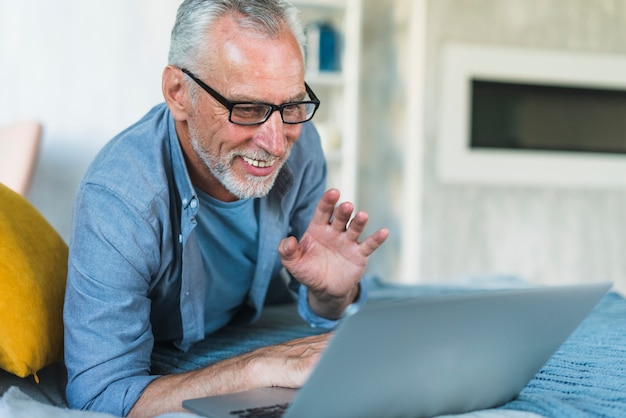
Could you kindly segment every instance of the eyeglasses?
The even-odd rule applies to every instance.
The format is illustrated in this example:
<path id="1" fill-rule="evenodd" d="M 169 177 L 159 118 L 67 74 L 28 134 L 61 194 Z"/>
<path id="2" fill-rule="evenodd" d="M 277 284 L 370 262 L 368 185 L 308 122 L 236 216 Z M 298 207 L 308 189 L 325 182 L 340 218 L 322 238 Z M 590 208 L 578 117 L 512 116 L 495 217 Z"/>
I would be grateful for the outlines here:
<path id="1" fill-rule="evenodd" d="M 181 71 L 187 75 L 203 89 L 222 105 L 229 110 L 229 121 L 234 124 L 246 126 L 261 124 L 267 121 L 274 111 L 279 111 L 284 124 L 300 124 L 312 119 L 319 106 L 320 101 L 310 87 L 305 82 L 305 87 L 310 100 L 306 101 L 291 102 L 277 105 L 261 102 L 230 101 L 221 95 L 197 77 L 187 69 L 181 68 Z"/>

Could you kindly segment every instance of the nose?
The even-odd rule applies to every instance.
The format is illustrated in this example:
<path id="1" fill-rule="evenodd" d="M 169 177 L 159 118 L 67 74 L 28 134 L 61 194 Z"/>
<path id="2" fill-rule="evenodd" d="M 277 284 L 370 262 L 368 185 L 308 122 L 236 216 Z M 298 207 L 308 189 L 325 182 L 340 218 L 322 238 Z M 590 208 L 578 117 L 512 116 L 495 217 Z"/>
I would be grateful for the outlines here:
<path id="1" fill-rule="evenodd" d="M 259 129 L 254 139 L 255 144 L 275 157 L 280 157 L 285 153 L 286 147 L 285 125 L 283 122 L 279 111 L 274 111 L 270 116 L 263 124 L 259 125 Z"/>

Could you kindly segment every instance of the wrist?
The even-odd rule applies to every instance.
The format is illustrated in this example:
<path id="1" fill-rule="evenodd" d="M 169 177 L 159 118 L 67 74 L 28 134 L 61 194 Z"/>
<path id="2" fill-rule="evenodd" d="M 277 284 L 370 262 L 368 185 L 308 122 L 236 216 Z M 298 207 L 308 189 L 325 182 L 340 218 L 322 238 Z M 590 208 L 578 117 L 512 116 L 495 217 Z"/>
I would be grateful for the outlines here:
<path id="1" fill-rule="evenodd" d="M 337 296 L 331 295 L 325 292 L 321 292 L 317 293 L 310 290 L 307 294 L 307 301 L 311 309 L 315 314 L 327 319 L 336 320 L 341 318 L 348 307 L 354 303 L 359 299 L 361 285 L 358 283 L 343 296 Z"/>

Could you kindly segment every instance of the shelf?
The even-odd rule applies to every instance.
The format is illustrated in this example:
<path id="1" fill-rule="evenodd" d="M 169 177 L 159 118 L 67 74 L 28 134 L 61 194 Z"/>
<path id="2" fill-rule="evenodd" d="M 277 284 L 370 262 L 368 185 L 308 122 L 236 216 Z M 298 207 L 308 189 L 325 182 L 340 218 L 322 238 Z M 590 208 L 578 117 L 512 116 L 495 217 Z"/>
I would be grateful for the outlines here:
<path id="1" fill-rule="evenodd" d="M 342 200 L 350 200 L 356 204 L 357 178 L 357 167 L 356 156 L 358 148 L 359 73 L 361 16 L 361 0 L 293 0 L 293 4 L 300 10 L 300 16 L 304 27 L 313 32 L 308 32 L 308 43 L 315 42 L 307 48 L 309 55 L 305 79 L 315 92 L 322 103 L 314 120 L 322 141 L 322 145 L 328 165 L 328 187 L 336 187 L 342 192 Z M 340 56 L 334 56 L 337 50 Z"/>

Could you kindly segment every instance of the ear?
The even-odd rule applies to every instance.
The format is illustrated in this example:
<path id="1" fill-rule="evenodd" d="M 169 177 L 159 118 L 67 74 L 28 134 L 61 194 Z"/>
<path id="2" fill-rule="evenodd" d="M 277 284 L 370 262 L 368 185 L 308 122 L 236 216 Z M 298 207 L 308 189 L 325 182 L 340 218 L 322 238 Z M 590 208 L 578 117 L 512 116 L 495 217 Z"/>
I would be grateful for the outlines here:
<path id="1" fill-rule="evenodd" d="M 175 121 L 183 121 L 187 120 L 188 115 L 189 97 L 188 99 L 187 89 L 183 80 L 184 75 L 181 70 L 174 66 L 169 65 L 164 68 L 162 79 L 162 90 L 165 101 Z"/>

